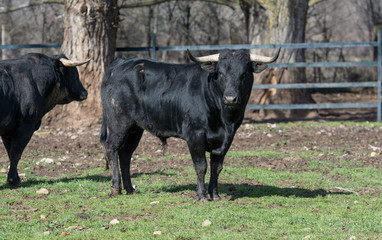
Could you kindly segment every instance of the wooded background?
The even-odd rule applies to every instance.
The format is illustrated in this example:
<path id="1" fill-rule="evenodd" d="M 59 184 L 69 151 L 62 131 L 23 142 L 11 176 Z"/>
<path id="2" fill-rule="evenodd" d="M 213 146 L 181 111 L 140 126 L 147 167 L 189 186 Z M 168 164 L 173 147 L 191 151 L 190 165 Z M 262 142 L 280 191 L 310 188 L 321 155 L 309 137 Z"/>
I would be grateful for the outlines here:
<path id="1" fill-rule="evenodd" d="M 376 41 L 378 29 L 382 29 L 382 1 L 378 0 L 221 0 L 202 0 L 198 1 L 184 0 L 173 1 L 169 0 L 51 0 L 22 1 L 18 0 L 2 0 L 0 6 L 1 44 L 62 43 L 61 49 L 44 49 L 2 50 L 1 59 L 15 58 L 27 52 L 38 51 L 49 55 L 63 53 L 74 59 L 83 59 L 92 58 L 91 63 L 79 68 L 81 80 L 89 92 L 89 97 L 86 101 L 57 107 L 46 117 L 46 122 L 57 122 L 82 126 L 89 126 L 100 123 L 101 117 L 101 108 L 99 90 L 104 71 L 114 58 L 121 55 L 150 58 L 150 52 L 123 53 L 114 51 L 118 47 L 151 46 L 153 32 L 156 32 L 157 46 L 216 44 L 263 44 L 276 43 Z M 376 79 L 376 70 L 369 68 L 347 68 L 281 69 L 269 69 L 256 77 L 255 83 L 294 83 L 315 82 L 372 81 Z M 323 61 L 355 61 L 359 59 L 371 59 L 376 58 L 375 48 L 348 48 L 346 49 L 283 49 L 278 62 Z M 265 102 L 268 103 L 285 104 L 292 103 L 312 103 L 311 91 L 302 89 L 296 90 L 279 90 Z M 157 52 L 157 60 L 178 63 L 188 62 L 184 52 Z M 299 110 L 291 110 L 278 113 L 279 118 L 287 118 L 315 113 Z M 275 52 L 268 50 L 256 51 L 262 55 L 271 55 Z M 257 102 L 262 93 L 256 92 L 251 95 Z M 204 51 L 194 55 L 204 55 L 212 52 Z"/>

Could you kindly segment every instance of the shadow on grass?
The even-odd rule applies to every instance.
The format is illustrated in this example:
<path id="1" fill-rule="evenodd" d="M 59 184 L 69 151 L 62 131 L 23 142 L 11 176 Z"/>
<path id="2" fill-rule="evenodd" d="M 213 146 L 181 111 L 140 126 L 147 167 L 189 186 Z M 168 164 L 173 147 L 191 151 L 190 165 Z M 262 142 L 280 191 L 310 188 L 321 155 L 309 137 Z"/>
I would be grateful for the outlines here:
<path id="1" fill-rule="evenodd" d="M 267 196 L 277 196 L 288 197 L 307 198 L 324 197 L 327 195 L 342 195 L 340 194 L 348 195 L 352 193 L 346 192 L 334 192 L 321 189 L 312 190 L 301 188 L 283 188 L 265 185 L 251 185 L 246 183 L 240 184 L 219 184 L 219 193 L 227 195 L 230 200 L 233 200 L 245 197 L 256 198 Z M 35 185 L 44 184 L 65 183 L 84 180 L 106 183 L 110 183 L 110 176 L 94 175 L 88 175 L 88 176 L 64 178 L 61 178 L 53 180 L 27 180 L 22 183 L 22 187 L 31 187 Z M 159 189 L 158 192 L 168 192 L 173 193 L 187 191 L 196 191 L 196 184 L 189 184 L 185 185 L 179 185 L 165 186 Z M 8 184 L 6 183 L 0 185 L 0 191 L 9 188 Z M 133 178 L 138 176 L 143 174 L 134 174 Z M 150 173 L 153 174 L 163 174 L 159 172 Z"/>
<path id="2" fill-rule="evenodd" d="M 89 176 L 73 177 L 67 177 L 50 180 L 37 180 L 31 179 L 24 181 L 22 181 L 21 186 L 21 188 L 26 187 L 32 187 L 35 185 L 46 184 L 63 183 L 67 183 L 75 181 L 87 180 L 97 182 L 110 182 L 110 176 L 94 175 L 87 175 Z M 5 189 L 9 189 L 10 188 L 7 182 L 4 182 L 0 187 L 0 191 Z"/>
<path id="3" fill-rule="evenodd" d="M 233 200 L 245 197 L 254 198 L 258 198 L 268 196 L 296 197 L 299 198 L 307 198 L 324 197 L 328 195 L 347 195 L 352 194 L 347 192 L 336 192 L 328 191 L 323 189 L 319 189 L 313 190 L 301 188 L 281 188 L 273 186 L 263 185 L 236 184 L 235 184 L 219 184 L 219 194 L 226 194 L 233 202 Z M 188 185 L 178 186 L 174 186 L 167 188 L 163 188 L 162 191 L 173 192 L 179 192 L 192 190 L 195 191 L 197 186 L 194 184 L 190 184 Z"/>

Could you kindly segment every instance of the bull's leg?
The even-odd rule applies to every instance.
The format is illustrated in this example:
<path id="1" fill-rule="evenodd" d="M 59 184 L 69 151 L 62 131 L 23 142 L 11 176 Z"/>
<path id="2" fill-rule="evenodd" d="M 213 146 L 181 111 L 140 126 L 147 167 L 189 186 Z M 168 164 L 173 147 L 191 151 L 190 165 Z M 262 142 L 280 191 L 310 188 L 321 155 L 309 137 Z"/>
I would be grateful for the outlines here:
<path id="1" fill-rule="evenodd" d="M 106 140 L 103 143 L 105 148 L 106 156 L 111 168 L 112 174 L 111 184 L 112 183 L 111 189 L 110 196 L 115 196 L 121 193 L 121 176 L 119 164 L 119 151 L 123 148 L 125 140 L 126 135 L 133 124 L 127 119 L 120 119 L 117 121 L 115 117 L 109 121 L 113 124 L 108 124 L 108 131 Z"/>
<path id="2" fill-rule="evenodd" d="M 218 194 L 218 179 L 219 175 L 223 168 L 223 166 L 224 156 L 211 154 L 210 161 L 211 170 L 210 179 L 208 190 L 209 193 L 212 200 L 219 200 L 220 198 L 220 196 Z"/>
<path id="3" fill-rule="evenodd" d="M 121 193 L 121 177 L 119 169 L 118 155 L 118 151 L 120 147 L 122 144 L 124 136 L 120 134 L 115 134 L 115 132 L 111 130 L 108 134 L 106 141 L 104 142 L 105 152 L 106 157 L 109 164 L 112 172 L 112 176 L 111 183 L 112 183 L 111 190 L 109 194 L 111 196 L 115 196 Z"/>
<path id="4" fill-rule="evenodd" d="M 194 166 L 197 176 L 197 195 L 199 200 L 204 201 L 207 199 L 205 185 L 205 176 L 207 169 L 207 164 L 205 154 L 205 137 L 202 135 L 198 136 L 194 136 L 188 141 L 187 142 Z"/>
<path id="5" fill-rule="evenodd" d="M 135 190 L 132 185 L 131 181 L 130 168 L 131 158 L 133 153 L 137 147 L 139 143 L 143 133 L 143 129 L 136 127 L 133 128 L 135 129 L 131 129 L 129 134 L 127 136 L 123 146 L 120 150 L 119 153 L 120 168 L 121 168 L 123 186 L 127 193 L 128 194 L 134 193 Z"/>
<path id="6" fill-rule="evenodd" d="M 106 156 L 109 162 L 112 172 L 112 178 L 111 182 L 112 182 L 111 190 L 109 194 L 111 196 L 116 196 L 121 193 L 121 178 L 119 169 L 118 158 L 118 152 L 116 148 L 110 146 L 106 146 Z"/>
<path id="7" fill-rule="evenodd" d="M 7 180 L 10 187 L 21 187 L 21 182 L 18 174 L 17 167 L 22 154 L 26 146 L 30 140 L 33 134 L 34 130 L 34 125 L 27 125 L 23 127 L 20 127 L 12 137 L 3 137 L 2 139 L 7 150 L 10 161 L 10 168 L 8 174 Z"/>

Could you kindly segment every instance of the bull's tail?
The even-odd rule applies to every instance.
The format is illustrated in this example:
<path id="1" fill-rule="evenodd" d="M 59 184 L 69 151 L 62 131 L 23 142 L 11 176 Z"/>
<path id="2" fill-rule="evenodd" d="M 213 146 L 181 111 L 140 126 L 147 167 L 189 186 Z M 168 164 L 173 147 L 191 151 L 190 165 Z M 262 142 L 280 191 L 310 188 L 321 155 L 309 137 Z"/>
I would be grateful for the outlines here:
<path id="1" fill-rule="evenodd" d="M 103 115 L 101 130 L 100 133 L 100 142 L 105 146 L 106 141 L 107 137 L 107 129 L 106 120 Z M 106 153 L 105 158 L 106 162 L 105 169 L 108 170 L 110 166 L 109 160 L 107 156 L 107 155 Z"/>
<path id="2" fill-rule="evenodd" d="M 104 118 L 103 117 L 102 124 L 100 134 L 100 141 L 103 145 L 105 143 L 107 136 L 107 128 L 106 123 Z"/>

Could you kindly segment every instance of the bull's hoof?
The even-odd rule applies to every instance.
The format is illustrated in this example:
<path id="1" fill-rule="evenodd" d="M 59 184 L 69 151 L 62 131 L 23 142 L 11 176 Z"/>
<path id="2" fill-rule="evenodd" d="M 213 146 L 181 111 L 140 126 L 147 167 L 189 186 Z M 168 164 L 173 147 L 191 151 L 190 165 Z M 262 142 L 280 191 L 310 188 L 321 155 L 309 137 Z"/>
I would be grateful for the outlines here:
<path id="1" fill-rule="evenodd" d="M 132 189 L 126 189 L 126 193 L 127 195 L 134 194 L 136 193 L 135 188 L 130 188 Z"/>
<path id="2" fill-rule="evenodd" d="M 209 198 L 205 195 L 201 196 L 198 196 L 198 200 L 201 202 L 205 202 L 209 201 Z"/>
<path id="3" fill-rule="evenodd" d="M 112 197 L 117 196 L 121 194 L 121 189 L 111 188 L 110 193 L 109 191 L 109 196 Z"/>
<path id="4" fill-rule="evenodd" d="M 214 201 L 220 201 L 221 199 L 219 195 L 211 197 L 211 200 Z"/>
<path id="5" fill-rule="evenodd" d="M 17 188 L 21 187 L 21 182 L 19 178 L 16 179 L 11 178 L 7 179 L 10 189 L 11 188 Z"/>

